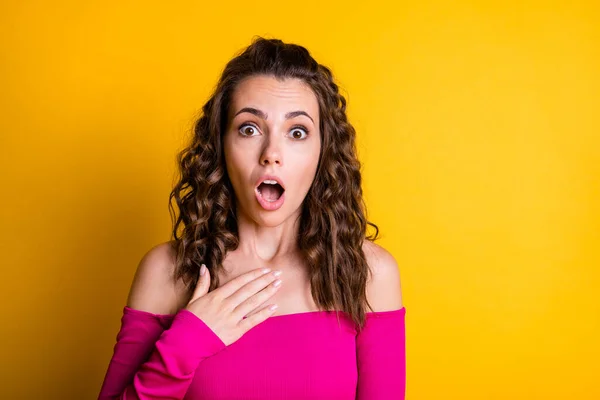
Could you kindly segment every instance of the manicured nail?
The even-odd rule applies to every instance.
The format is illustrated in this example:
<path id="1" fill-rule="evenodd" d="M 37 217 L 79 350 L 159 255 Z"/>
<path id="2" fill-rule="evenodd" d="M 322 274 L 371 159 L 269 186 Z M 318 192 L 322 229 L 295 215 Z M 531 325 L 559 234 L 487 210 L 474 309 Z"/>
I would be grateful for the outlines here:
<path id="1" fill-rule="evenodd" d="M 274 310 L 279 306 L 276 304 L 272 304 L 274 305 L 269 306 L 269 310 L 273 311 Z"/>
<path id="2" fill-rule="evenodd" d="M 201 267 L 200 271 L 200 275 L 203 275 L 201 276 L 205 275 L 206 269 L 206 268 L 205 264 L 202 264 Z"/>
<path id="3" fill-rule="evenodd" d="M 263 268 L 261 272 L 264 273 L 262 274 L 270 272 L 272 270 L 269 268 L 264 268 L 264 270 Z"/>

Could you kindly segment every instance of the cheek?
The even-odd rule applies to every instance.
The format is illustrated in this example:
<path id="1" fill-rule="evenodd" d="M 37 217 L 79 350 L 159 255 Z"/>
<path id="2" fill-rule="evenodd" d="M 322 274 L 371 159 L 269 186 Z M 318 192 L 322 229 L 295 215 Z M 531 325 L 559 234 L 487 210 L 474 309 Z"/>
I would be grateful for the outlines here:
<path id="1" fill-rule="evenodd" d="M 236 149 L 236 146 L 232 146 L 231 143 L 226 143 L 224 150 L 225 163 L 227 172 L 229 176 L 231 182 L 234 186 L 238 186 L 241 179 L 240 175 L 244 169 L 242 161 L 240 158 L 241 155 L 238 149 Z"/>
<path id="2" fill-rule="evenodd" d="M 303 188 L 302 190 L 307 190 L 314 178 L 318 164 L 320 147 L 316 147 L 304 152 L 295 155 L 295 159 L 293 163 L 297 181 L 298 181 Z"/>
<path id="3" fill-rule="evenodd" d="M 248 166 L 251 161 L 252 153 L 251 149 L 247 148 L 243 148 L 234 144 L 235 145 L 229 145 L 225 150 L 225 160 L 227 164 L 227 168 L 234 174 L 236 175 L 248 170 Z"/>

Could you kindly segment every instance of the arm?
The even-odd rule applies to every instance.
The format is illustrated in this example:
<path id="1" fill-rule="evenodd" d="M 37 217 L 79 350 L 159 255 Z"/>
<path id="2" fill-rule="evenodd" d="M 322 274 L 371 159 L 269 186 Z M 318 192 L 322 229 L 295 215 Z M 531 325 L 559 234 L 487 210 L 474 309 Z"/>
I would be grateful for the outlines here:
<path id="1" fill-rule="evenodd" d="M 389 400 L 393 399 L 404 400 L 405 396 L 406 367 L 405 352 L 405 307 L 401 309 L 381 312 L 367 313 L 367 320 L 361 332 L 357 334 L 357 367 L 358 371 L 357 400 Z"/>
<path id="2" fill-rule="evenodd" d="M 406 372 L 405 341 L 405 311 L 402 300 L 399 268 L 397 263 L 392 255 L 382 247 L 371 242 L 365 241 L 363 249 L 373 278 L 367 282 L 366 293 L 373 312 L 367 312 L 365 324 L 357 333 L 356 342 L 358 379 L 356 400 L 405 400 Z"/>
<path id="3" fill-rule="evenodd" d="M 99 396 L 99 400 L 118 399 L 182 399 L 187 391 L 199 362 L 226 346 L 217 335 L 199 318 L 191 312 L 183 308 L 189 300 L 189 296 L 184 285 L 173 282 L 174 250 L 169 242 L 151 248 L 141 260 L 136 271 L 123 314 L 121 328 L 118 334 L 113 356 L 109 364 Z"/>
<path id="4" fill-rule="evenodd" d="M 121 329 L 118 334 L 113 356 L 109 364 L 99 396 L 99 400 L 120 399 L 125 400 L 174 399 L 183 399 L 193 379 L 195 371 L 201 361 L 223 349 L 225 345 L 217 335 L 195 315 L 187 310 L 181 310 L 175 315 L 160 315 L 130 308 L 125 306 Z M 170 328 L 163 329 L 172 321 Z"/>

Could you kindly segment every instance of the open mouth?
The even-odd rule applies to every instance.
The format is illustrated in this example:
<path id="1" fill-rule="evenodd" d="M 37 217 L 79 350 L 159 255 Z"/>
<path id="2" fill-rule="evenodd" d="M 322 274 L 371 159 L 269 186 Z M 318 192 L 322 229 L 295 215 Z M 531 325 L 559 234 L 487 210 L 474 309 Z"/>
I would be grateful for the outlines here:
<path id="1" fill-rule="evenodd" d="M 285 190 L 277 183 L 268 183 L 262 182 L 257 188 L 258 193 L 262 198 L 268 202 L 274 202 L 278 200 L 281 196 Z"/>

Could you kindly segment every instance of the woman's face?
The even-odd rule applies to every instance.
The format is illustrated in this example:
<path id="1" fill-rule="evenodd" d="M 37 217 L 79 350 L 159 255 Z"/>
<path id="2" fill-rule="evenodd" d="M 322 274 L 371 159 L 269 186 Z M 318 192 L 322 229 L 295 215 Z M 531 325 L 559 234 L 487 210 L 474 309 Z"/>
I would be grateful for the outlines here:
<path id="1" fill-rule="evenodd" d="M 314 179 L 319 159 L 321 144 L 319 128 L 319 110 L 317 98 L 311 88 L 300 79 L 287 79 L 280 81 L 271 76 L 257 75 L 246 79 L 239 83 L 233 94 L 229 109 L 228 122 L 224 138 L 224 151 L 226 166 L 236 197 L 238 209 L 261 226 L 277 226 L 290 217 L 299 215 L 301 205 Z M 263 183 L 265 175 L 270 175 L 276 178 L 285 190 L 278 185 Z"/>

